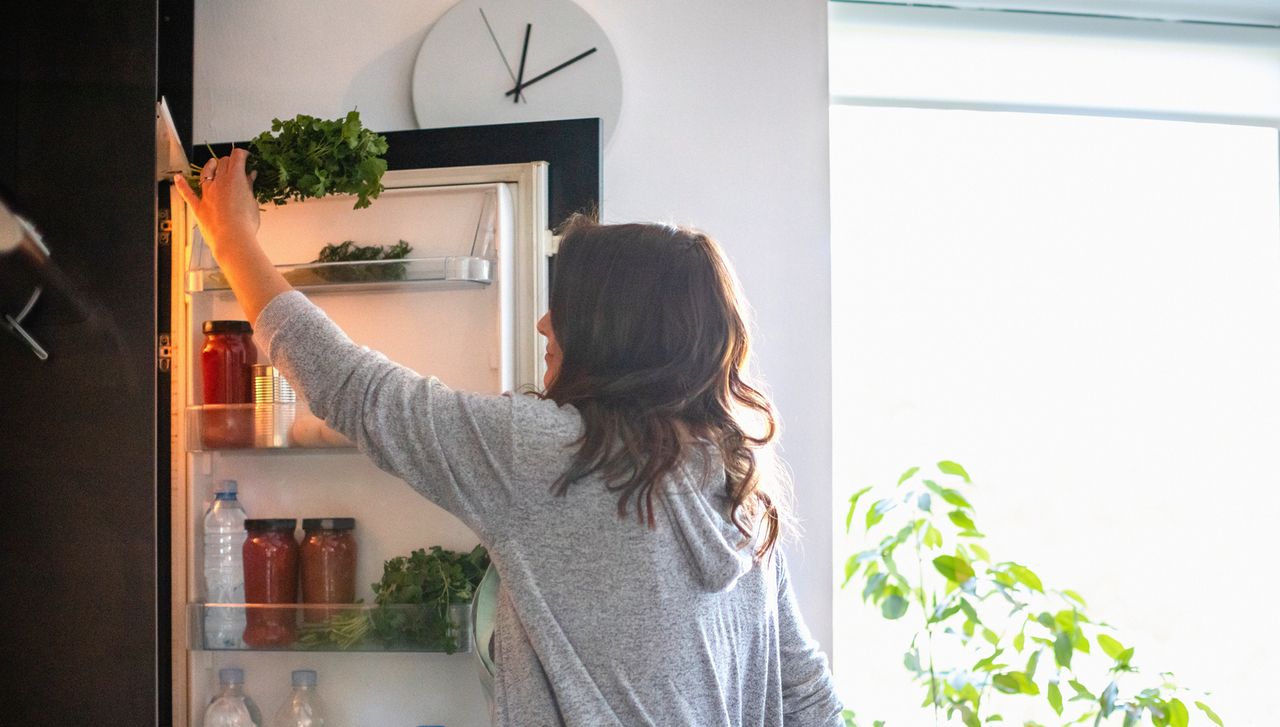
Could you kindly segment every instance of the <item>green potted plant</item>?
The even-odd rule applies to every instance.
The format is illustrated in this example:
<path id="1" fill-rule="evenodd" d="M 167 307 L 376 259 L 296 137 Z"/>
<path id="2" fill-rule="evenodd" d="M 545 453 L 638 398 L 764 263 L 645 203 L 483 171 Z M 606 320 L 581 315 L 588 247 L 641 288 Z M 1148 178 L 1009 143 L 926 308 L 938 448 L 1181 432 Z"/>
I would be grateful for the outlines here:
<path id="1" fill-rule="evenodd" d="M 1209 706 L 1176 684 L 1171 673 L 1143 674 L 1134 663 L 1134 647 L 1124 645 L 1116 631 L 1089 612 L 1084 598 L 1074 590 L 1046 588 L 1037 574 L 1021 562 L 994 557 L 983 546 L 968 491 L 974 484 L 964 467 L 950 460 L 936 463 L 937 475 L 911 466 L 893 483 L 860 489 L 850 497 L 845 526 L 848 534 L 857 520 L 869 546 L 849 556 L 845 564 L 842 588 L 856 590 L 888 620 L 914 618 L 918 626 L 905 652 L 902 665 L 924 692 L 923 708 L 930 711 L 934 725 L 958 720 L 968 727 L 1007 721 L 1033 727 L 1049 724 L 1140 724 L 1146 717 L 1154 727 L 1186 727 L 1194 714 L 1220 726 L 1224 723 Z M 847 726 L 860 724 L 852 711 L 844 713 Z"/>

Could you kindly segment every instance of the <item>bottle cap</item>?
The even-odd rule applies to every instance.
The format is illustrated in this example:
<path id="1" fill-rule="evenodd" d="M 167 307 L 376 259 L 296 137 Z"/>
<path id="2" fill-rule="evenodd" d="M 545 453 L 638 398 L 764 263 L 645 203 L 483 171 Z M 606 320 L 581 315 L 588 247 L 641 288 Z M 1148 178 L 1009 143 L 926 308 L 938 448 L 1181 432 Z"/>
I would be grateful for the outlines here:
<path id="1" fill-rule="evenodd" d="M 296 526 L 296 519 L 246 519 L 244 525 L 246 530 L 286 530 L 292 532 Z"/>
<path id="2" fill-rule="evenodd" d="M 207 320 L 203 322 L 202 330 L 204 334 L 226 334 L 230 333 L 239 334 L 252 334 L 252 327 L 248 321 L 238 320 Z"/>
<path id="3" fill-rule="evenodd" d="M 292 685 L 295 687 L 315 687 L 317 682 L 317 673 L 313 670 L 296 670 L 292 672 Z"/>
<path id="4" fill-rule="evenodd" d="M 238 485 L 236 480 L 229 479 L 225 479 L 218 482 L 215 491 L 215 499 L 235 499 L 237 492 Z"/>
<path id="5" fill-rule="evenodd" d="M 317 529 L 326 530 L 351 530 L 355 528 L 355 518 L 348 518 L 341 517 L 337 518 L 307 518 L 303 519 L 302 524 L 304 530 L 313 530 Z"/>
<path id="6" fill-rule="evenodd" d="M 223 668 L 219 670 L 219 680 L 222 685 L 242 685 L 244 682 L 244 676 L 242 668 Z"/>

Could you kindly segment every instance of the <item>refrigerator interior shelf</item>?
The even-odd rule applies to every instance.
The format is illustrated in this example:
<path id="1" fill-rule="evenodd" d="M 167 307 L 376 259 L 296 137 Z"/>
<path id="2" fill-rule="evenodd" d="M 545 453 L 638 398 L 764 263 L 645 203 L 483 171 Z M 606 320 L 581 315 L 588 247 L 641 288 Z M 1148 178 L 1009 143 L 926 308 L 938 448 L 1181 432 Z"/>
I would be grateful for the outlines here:
<path id="1" fill-rule="evenodd" d="M 222 404 L 191 406 L 187 408 L 187 451 L 226 450 L 352 450 L 354 446 L 352 442 L 317 418 L 304 403 L 265 403 L 261 404 Z"/>
<path id="2" fill-rule="evenodd" d="M 491 263 L 487 258 L 470 256 L 448 256 L 386 260 L 280 265 L 276 267 L 295 288 L 315 292 L 334 290 L 348 291 L 384 289 L 407 284 L 418 284 L 448 288 L 488 285 L 491 281 Z M 229 291 L 229 283 L 220 269 L 213 267 L 188 271 L 187 291 L 191 293 Z"/>
<path id="3" fill-rule="evenodd" d="M 466 653 L 471 652 L 471 604 L 453 604 L 444 616 L 433 606 L 418 604 L 290 604 L 286 605 L 189 603 L 192 649 L 210 651 L 413 652 Z M 231 645 L 212 634 L 221 619 L 239 624 L 256 644 L 246 644 L 239 638 Z M 264 636 L 271 644 L 260 643 Z"/>

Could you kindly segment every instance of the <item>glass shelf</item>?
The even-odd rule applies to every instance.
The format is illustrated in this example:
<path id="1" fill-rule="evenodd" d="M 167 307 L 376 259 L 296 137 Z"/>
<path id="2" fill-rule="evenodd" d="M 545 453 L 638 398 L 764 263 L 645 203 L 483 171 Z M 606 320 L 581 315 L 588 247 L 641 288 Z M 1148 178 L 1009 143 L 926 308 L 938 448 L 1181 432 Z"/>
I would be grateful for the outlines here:
<path id="1" fill-rule="evenodd" d="M 491 264 L 487 258 L 468 256 L 451 256 L 392 260 L 362 261 L 279 265 L 275 268 L 297 289 L 315 292 L 330 290 L 370 290 L 385 289 L 408 284 L 422 284 L 434 287 L 466 287 L 484 285 L 491 283 Z M 226 277 L 217 267 L 192 270 L 188 272 L 187 291 L 191 293 L 230 291 Z"/>
<path id="2" fill-rule="evenodd" d="M 444 618 L 434 607 L 414 604 L 373 605 L 367 604 L 292 604 L 286 605 L 189 603 L 190 644 L 193 650 L 218 651 L 395 652 L 469 653 L 471 649 L 471 607 L 469 603 L 452 604 Z M 238 632 L 240 628 L 252 640 L 267 636 L 272 643 L 245 644 L 242 638 L 220 641 L 207 632 L 218 630 L 214 619 L 224 619 L 233 624 L 229 631 Z"/>
<path id="3" fill-rule="evenodd" d="M 327 450 L 352 449 L 354 444 L 314 415 L 304 403 L 266 403 L 262 404 L 228 404 L 192 406 L 187 408 L 187 451 L 226 450 Z"/>

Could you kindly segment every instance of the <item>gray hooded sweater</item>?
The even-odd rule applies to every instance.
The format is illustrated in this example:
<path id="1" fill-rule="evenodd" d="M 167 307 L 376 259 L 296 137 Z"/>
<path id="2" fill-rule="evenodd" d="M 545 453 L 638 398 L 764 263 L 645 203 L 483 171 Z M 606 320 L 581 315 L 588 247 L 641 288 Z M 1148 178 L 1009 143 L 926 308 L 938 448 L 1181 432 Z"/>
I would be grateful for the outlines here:
<path id="1" fill-rule="evenodd" d="M 487 547 L 502 579 L 495 640 L 495 723 L 521 727 L 634 725 L 729 727 L 842 724 L 825 658 L 801 621 L 781 555 L 756 564 L 727 516 L 723 469 L 686 466 L 658 498 L 656 529 L 617 514 L 617 497 L 594 475 L 569 486 L 566 496 L 553 496 L 549 487 L 567 469 L 584 424 L 576 409 L 529 396 L 473 394 L 455 391 L 354 343 L 300 292 L 277 296 L 256 320 L 255 335 L 273 362 L 330 426 L 352 439 L 375 463 L 466 523 Z"/>

